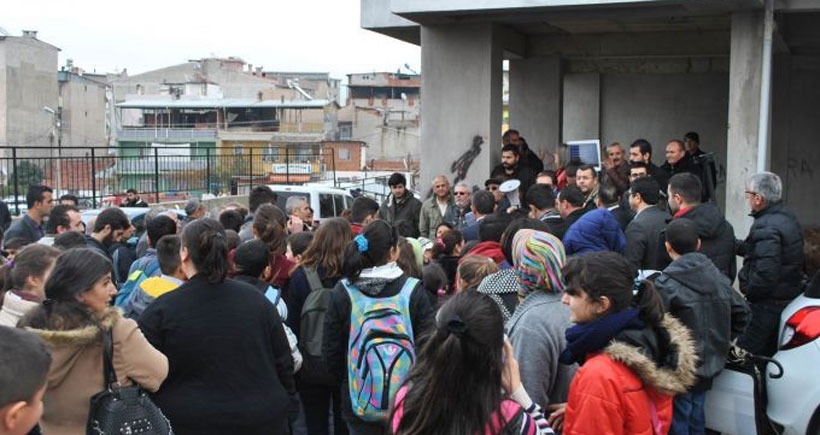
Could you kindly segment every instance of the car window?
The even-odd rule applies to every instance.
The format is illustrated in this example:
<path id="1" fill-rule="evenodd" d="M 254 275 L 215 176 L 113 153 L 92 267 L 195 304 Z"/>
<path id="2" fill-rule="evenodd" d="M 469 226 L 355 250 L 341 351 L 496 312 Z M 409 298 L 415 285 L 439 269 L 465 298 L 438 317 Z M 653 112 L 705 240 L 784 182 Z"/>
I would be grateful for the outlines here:
<path id="1" fill-rule="evenodd" d="M 353 200 L 352 197 L 348 196 L 345 196 L 345 208 L 348 209 L 352 209 L 352 204 Z"/>
<path id="2" fill-rule="evenodd" d="M 334 212 L 333 195 L 321 193 L 319 196 L 320 218 L 324 218 L 335 217 Z"/>
<path id="3" fill-rule="evenodd" d="M 338 217 L 342 212 L 345 208 L 345 204 L 344 197 L 341 195 L 334 195 L 335 210 L 334 217 Z"/>

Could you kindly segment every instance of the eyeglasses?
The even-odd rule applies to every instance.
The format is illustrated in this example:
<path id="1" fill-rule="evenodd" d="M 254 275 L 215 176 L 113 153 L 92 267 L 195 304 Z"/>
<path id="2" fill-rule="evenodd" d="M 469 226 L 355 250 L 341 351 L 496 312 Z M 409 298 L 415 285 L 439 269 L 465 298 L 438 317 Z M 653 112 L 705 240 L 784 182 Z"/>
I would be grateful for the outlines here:
<path id="1" fill-rule="evenodd" d="M 745 191 L 745 195 L 746 194 L 753 196 L 756 196 L 761 195 L 757 192 L 751 191 Z"/>
<path id="2" fill-rule="evenodd" d="M 469 194 L 466 192 L 454 192 L 455 195 L 462 196 L 464 195 L 465 196 Z"/>
<path id="3" fill-rule="evenodd" d="M 491 191 L 496 191 L 498 190 L 498 186 L 492 185 L 487 187 L 486 190 Z"/>

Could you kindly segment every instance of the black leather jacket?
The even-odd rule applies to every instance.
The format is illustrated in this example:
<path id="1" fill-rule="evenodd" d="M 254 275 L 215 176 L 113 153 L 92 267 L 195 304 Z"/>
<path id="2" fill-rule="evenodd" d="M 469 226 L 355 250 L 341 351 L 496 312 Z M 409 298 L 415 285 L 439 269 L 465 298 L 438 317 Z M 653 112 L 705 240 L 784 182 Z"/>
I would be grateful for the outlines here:
<path id="1" fill-rule="evenodd" d="M 792 300 L 802 292 L 804 257 L 803 245 L 804 241 L 802 230 L 796 215 L 779 202 L 752 214 L 755 220 L 745 241 L 738 244 L 737 254 L 745 258 L 739 276 L 740 289 L 751 302 L 784 302 Z"/>

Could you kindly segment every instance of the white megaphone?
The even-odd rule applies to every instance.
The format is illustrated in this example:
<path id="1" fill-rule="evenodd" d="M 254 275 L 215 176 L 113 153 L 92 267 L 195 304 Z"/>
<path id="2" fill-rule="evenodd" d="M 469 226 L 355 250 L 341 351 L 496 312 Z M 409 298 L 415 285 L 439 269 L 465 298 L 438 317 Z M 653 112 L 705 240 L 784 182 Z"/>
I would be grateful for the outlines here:
<path id="1" fill-rule="evenodd" d="M 503 193 L 509 199 L 511 207 L 520 208 L 521 205 L 519 194 L 519 189 L 521 182 L 516 179 L 512 179 L 502 183 L 499 187 L 499 191 Z"/>

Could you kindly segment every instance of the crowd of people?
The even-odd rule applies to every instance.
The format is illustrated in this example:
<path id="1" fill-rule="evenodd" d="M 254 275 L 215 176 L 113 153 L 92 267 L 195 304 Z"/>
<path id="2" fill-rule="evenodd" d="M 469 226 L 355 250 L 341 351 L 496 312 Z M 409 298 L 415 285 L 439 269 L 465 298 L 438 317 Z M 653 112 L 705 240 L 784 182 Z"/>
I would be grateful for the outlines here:
<path id="1" fill-rule="evenodd" d="M 155 206 L 145 217 L 145 231 L 136 247 L 127 244 L 135 228 L 119 207 L 106 208 L 86 227 L 70 197 L 54 206 L 50 187 L 32 186 L 27 195 L 28 211 L 6 231 L 0 318 L 0 433 L 81 434 L 87 430 L 90 398 L 104 388 L 103 358 L 106 335 L 113 343 L 111 359 L 119 385 L 136 385 L 145 390 L 178 434 L 598 434 L 704 433 L 704 398 L 734 343 L 754 354 L 773 355 L 780 312 L 800 292 L 805 273 L 802 230 L 794 214 L 783 205 L 781 178 L 767 171 L 750 176 L 745 191 L 755 223 L 746 239 L 740 241 L 713 201 L 714 177 L 693 132 L 666 145 L 666 164 L 653 165 L 651 143 L 637 139 L 627 152 L 618 144 L 608 145 L 603 169 L 574 160 L 550 171 L 513 129 L 503 136 L 502 162 L 481 190 L 461 182 L 452 187 L 445 176 L 434 177 L 430 199 L 419 201 L 398 172 L 388 179 L 392 194 L 381 204 L 369 197 L 358 197 L 344 216 L 313 223 L 306 197 L 290 196 L 284 211 L 276 206 L 277 194 L 263 185 L 251 189 L 247 208 L 235 202 L 210 212 L 200 201 L 189 201 L 182 222 L 174 211 Z M 514 201 L 498 187 L 510 178 L 521 181 Z M 737 255 L 745 259 L 738 274 L 734 266 Z"/>

